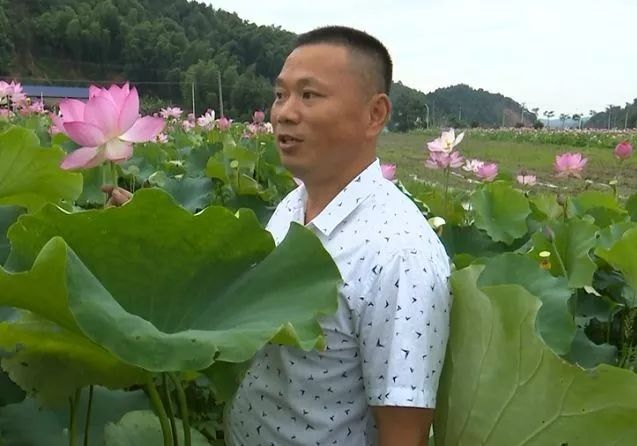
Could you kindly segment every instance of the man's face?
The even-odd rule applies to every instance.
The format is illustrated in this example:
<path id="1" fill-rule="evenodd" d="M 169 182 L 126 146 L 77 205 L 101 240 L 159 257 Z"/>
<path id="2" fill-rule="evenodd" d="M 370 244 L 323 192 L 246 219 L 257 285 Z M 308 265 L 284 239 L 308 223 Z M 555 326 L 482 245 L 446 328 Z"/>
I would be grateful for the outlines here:
<path id="1" fill-rule="evenodd" d="M 369 121 L 368 98 L 365 93 L 362 76 L 357 72 L 346 47 L 330 44 L 316 44 L 298 47 L 288 56 L 277 80 L 271 117 L 282 162 L 294 175 L 301 179 L 329 177 L 360 157 L 360 149 L 368 138 L 367 127 Z"/>

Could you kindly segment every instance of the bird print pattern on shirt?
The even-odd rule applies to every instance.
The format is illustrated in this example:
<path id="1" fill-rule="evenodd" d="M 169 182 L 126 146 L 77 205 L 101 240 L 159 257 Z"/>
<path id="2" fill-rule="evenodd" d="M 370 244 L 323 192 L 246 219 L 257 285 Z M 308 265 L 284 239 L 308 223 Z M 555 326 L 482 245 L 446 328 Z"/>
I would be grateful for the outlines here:
<path id="1" fill-rule="evenodd" d="M 327 341 L 325 350 L 308 352 L 292 347 L 269 344 L 258 353 L 249 369 L 229 410 L 227 431 L 229 445 L 240 446 L 328 445 L 371 446 L 376 445 L 376 430 L 370 405 L 433 407 L 448 337 L 451 296 L 449 289 L 450 263 L 443 246 L 415 205 L 390 182 L 383 179 L 378 159 L 356 178 L 307 226 L 317 235 L 338 266 L 343 280 L 336 314 L 319 318 Z M 284 239 L 291 222 L 304 223 L 305 191 L 302 185 L 288 195 L 277 208 L 268 225 L 277 245 Z"/>

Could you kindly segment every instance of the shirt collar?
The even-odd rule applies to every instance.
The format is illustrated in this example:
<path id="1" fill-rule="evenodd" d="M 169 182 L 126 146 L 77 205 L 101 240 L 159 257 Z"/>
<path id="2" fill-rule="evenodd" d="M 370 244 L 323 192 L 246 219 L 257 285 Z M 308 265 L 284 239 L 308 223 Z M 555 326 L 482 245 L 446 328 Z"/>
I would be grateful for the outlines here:
<path id="1" fill-rule="evenodd" d="M 380 165 L 380 161 L 377 159 L 359 174 L 345 187 L 339 193 L 326 207 L 322 212 L 313 219 L 310 223 L 326 236 L 329 237 L 335 228 L 341 223 L 363 202 L 368 198 L 384 179 Z M 305 213 L 305 206 L 307 199 L 307 192 L 304 185 L 301 185 L 299 189 L 300 199 L 298 200 L 299 206 L 297 209 L 300 213 L 302 221 Z"/>

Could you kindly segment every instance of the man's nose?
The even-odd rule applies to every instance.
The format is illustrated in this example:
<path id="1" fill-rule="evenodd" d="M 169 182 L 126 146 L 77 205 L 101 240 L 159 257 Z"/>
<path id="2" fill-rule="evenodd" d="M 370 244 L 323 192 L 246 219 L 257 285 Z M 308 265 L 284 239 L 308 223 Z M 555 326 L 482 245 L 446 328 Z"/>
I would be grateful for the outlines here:
<path id="1" fill-rule="evenodd" d="M 291 95 L 281 104 L 280 104 L 276 113 L 276 123 L 298 123 L 300 119 L 299 102 L 295 95 Z"/>

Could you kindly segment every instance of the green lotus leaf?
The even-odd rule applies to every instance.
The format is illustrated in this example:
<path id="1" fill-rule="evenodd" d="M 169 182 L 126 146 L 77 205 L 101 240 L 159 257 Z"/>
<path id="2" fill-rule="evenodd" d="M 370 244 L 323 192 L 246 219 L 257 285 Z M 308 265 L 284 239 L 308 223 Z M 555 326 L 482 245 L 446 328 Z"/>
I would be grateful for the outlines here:
<path id="1" fill-rule="evenodd" d="M 139 185 L 145 181 L 155 172 L 162 169 L 169 157 L 161 144 L 149 143 L 144 144 L 139 144 L 135 146 L 133 157 L 121 165 L 124 174 L 134 176 Z"/>
<path id="2" fill-rule="evenodd" d="M 633 222 L 637 222 L 637 193 L 636 193 L 629 197 L 626 204 L 626 209 L 630 217 Z"/>
<path id="3" fill-rule="evenodd" d="M 576 325 L 569 308 L 569 301 L 572 293 L 565 278 L 554 278 L 550 273 L 540 268 L 538 263 L 527 257 L 511 253 L 507 253 L 492 258 L 485 261 L 485 268 L 478 280 L 478 286 L 482 288 L 492 286 L 511 284 L 520 285 L 530 293 L 541 299 L 542 305 L 538 312 L 536 323 L 537 332 L 548 346 L 558 354 L 565 354 L 570 350 L 576 331 Z"/>
<path id="4" fill-rule="evenodd" d="M 52 410 L 43 410 L 34 399 L 28 398 L 21 403 L 0 407 L 0 444 L 7 446 L 68 446 L 70 442 L 68 426 L 70 417 L 68 407 Z M 148 399 L 143 391 L 128 392 L 124 391 L 112 391 L 99 387 L 95 387 L 89 429 L 89 445 L 104 445 L 104 427 L 109 423 L 118 422 L 127 412 L 149 409 Z M 83 444 L 84 432 L 88 394 L 88 390 L 84 390 L 81 395 L 78 406 L 76 445 Z M 144 443 L 150 446 L 159 443 Z"/>
<path id="5" fill-rule="evenodd" d="M 449 256 L 453 258 L 454 262 L 458 268 L 462 267 L 457 263 L 463 259 L 472 259 L 484 257 L 491 257 L 511 250 L 511 247 L 501 242 L 495 242 L 490 238 L 486 232 L 479 229 L 474 226 L 459 226 L 446 224 L 443 228 L 442 233 L 440 237 L 444 245 Z"/>
<path id="6" fill-rule="evenodd" d="M 436 446 L 498 446 L 603 445 L 632 446 L 637 435 L 637 376 L 631 371 L 605 365 L 586 371 L 559 358 L 535 334 L 535 320 L 541 301 L 519 285 L 501 285 L 480 289 L 476 283 L 484 267 L 475 265 L 452 274 L 454 302 L 451 318 L 452 330 L 439 388 L 434 427 Z"/>
<path id="7" fill-rule="evenodd" d="M 563 215 L 563 208 L 558 203 L 555 194 L 542 194 L 530 198 L 529 201 L 533 215 L 537 220 L 542 222 L 547 221 L 555 221 Z"/>
<path id="8" fill-rule="evenodd" d="M 615 346 L 608 344 L 597 345 L 590 340 L 582 329 L 578 329 L 570 352 L 564 357 L 568 360 L 585 368 L 593 368 L 601 364 L 617 365 L 618 351 Z"/>
<path id="9" fill-rule="evenodd" d="M 315 316 L 335 312 L 337 304 L 337 286 L 341 279 L 338 270 L 316 236 L 300 225 L 293 224 L 286 239 L 275 249 L 271 235 L 263 229 L 251 211 L 243 210 L 235 214 L 223 208 L 210 207 L 195 215 L 178 206 L 166 192 L 159 189 L 141 189 L 126 206 L 69 214 L 54 206 L 46 206 L 36 214 L 23 216 L 10 232 L 15 263 L 29 264 L 48 240 L 61 235 L 69 246 L 66 272 L 67 276 L 70 308 L 82 331 L 90 338 L 127 363 L 152 371 L 197 370 L 207 368 L 215 361 L 241 362 L 249 359 L 269 340 L 297 345 L 306 350 L 323 346 L 323 335 Z"/>
<path id="10" fill-rule="evenodd" d="M 105 426 L 104 431 L 104 446 L 110 446 L 154 445 L 159 445 L 163 444 L 163 437 L 159 418 L 151 411 L 133 411 L 126 414 L 116 423 L 110 423 Z M 191 428 L 191 446 L 210 446 L 210 444 L 202 434 Z M 178 439 L 183 442 L 183 434 L 184 430 L 181 420 L 176 419 L 175 423 L 178 434 Z"/>
<path id="11" fill-rule="evenodd" d="M 601 230 L 599 234 L 598 246 L 606 249 L 610 249 L 622 237 L 624 233 L 630 229 L 637 227 L 637 224 L 634 222 L 621 222 L 623 223 L 614 224 L 607 227 Z"/>
<path id="12" fill-rule="evenodd" d="M 5 406 L 9 404 L 13 404 L 18 403 L 24 400 L 26 393 L 10 379 L 8 375 L 4 372 L 0 370 L 0 407 Z"/>
<path id="13" fill-rule="evenodd" d="M 36 252 L 37 256 L 31 266 L 30 259 L 17 258 L 14 251 L 7 262 L 16 272 L 8 271 L 0 266 L 0 306 L 7 306 L 31 311 L 39 316 L 71 331 L 80 332 L 76 322 L 68 307 L 67 289 L 65 276 L 66 272 L 67 246 L 61 238 L 57 237 L 47 242 L 40 252 Z M 31 268 L 27 271 L 21 270 Z"/>
<path id="14" fill-rule="evenodd" d="M 555 276 L 566 276 L 571 287 L 576 288 L 591 285 L 597 266 L 591 258 L 590 253 L 596 245 L 597 226 L 585 220 L 574 218 L 565 223 L 560 222 L 549 225 L 554 235 L 555 248 L 545 232 L 536 232 L 532 237 L 534 247 L 530 255 L 540 262 L 539 252 L 546 251 L 550 252 L 551 273 Z"/>
<path id="15" fill-rule="evenodd" d="M 9 374 L 10 378 L 24 390 L 35 396 L 41 404 L 50 407 L 64 405 L 77 389 L 93 384 L 97 384 L 113 389 L 124 388 L 137 384 L 144 384 L 147 380 L 147 374 L 141 370 L 124 364 L 115 358 L 111 354 L 82 335 L 61 329 L 57 326 L 46 321 L 27 320 L 22 322 L 0 323 L 0 349 L 10 353 L 0 361 L 3 369 Z"/>
<path id="16" fill-rule="evenodd" d="M 622 237 L 609 250 L 601 247 L 596 250 L 596 254 L 607 262 L 617 270 L 622 272 L 628 285 L 635 291 L 637 291 L 637 228 L 633 228 L 623 233 Z"/>
<path id="17" fill-rule="evenodd" d="M 603 208 L 615 211 L 619 213 L 627 213 L 621 206 L 613 194 L 599 191 L 586 191 L 579 194 L 569 202 L 573 211 L 575 211 L 576 215 L 582 216 L 590 210 L 596 208 Z"/>
<path id="18" fill-rule="evenodd" d="M 528 200 L 521 191 L 513 189 L 510 184 L 499 181 L 484 186 L 476 191 L 471 199 L 472 206 L 475 211 L 475 226 L 487 232 L 494 241 L 510 244 L 515 240 L 525 235 L 528 230 L 526 219 L 531 212 Z"/>
<path id="19" fill-rule="evenodd" d="M 3 265 L 9 255 L 10 247 L 9 241 L 6 235 L 8 229 L 17 219 L 21 214 L 25 212 L 25 209 L 18 206 L 0 206 L 0 265 Z"/>
<path id="20" fill-rule="evenodd" d="M 0 205 L 17 205 L 33 210 L 48 202 L 58 203 L 62 199 L 73 201 L 79 196 L 82 190 L 82 174 L 62 170 L 59 166 L 65 155 L 64 151 L 57 147 L 44 148 L 40 146 L 39 140 L 33 132 L 23 128 L 13 127 L 0 134 Z"/>
<path id="21" fill-rule="evenodd" d="M 200 177 L 205 175 L 208 162 L 215 154 L 220 153 L 223 147 L 222 143 L 210 143 L 196 148 L 192 148 L 185 152 L 184 155 L 185 160 L 184 164 L 188 177 Z"/>
<path id="22" fill-rule="evenodd" d="M 196 212 L 210 205 L 213 198 L 213 181 L 209 178 L 204 177 L 196 178 L 184 177 L 180 179 L 167 178 L 161 187 L 171 194 L 178 203 L 191 212 Z"/>

